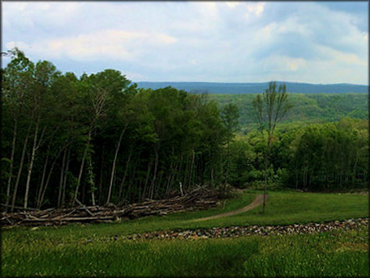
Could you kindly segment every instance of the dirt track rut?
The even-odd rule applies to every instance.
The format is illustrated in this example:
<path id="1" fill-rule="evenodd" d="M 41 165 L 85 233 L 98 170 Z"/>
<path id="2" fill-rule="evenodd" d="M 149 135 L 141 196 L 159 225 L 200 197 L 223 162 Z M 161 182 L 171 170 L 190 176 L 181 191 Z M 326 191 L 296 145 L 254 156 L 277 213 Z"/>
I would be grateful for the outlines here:
<path id="1" fill-rule="evenodd" d="M 209 220 L 216 219 L 228 216 L 230 216 L 242 213 L 248 211 L 257 207 L 258 206 L 263 203 L 263 194 L 259 195 L 257 195 L 253 202 L 246 206 L 239 209 L 233 211 L 220 214 L 212 216 L 201 218 L 199 218 L 192 221 L 197 222 Z M 268 195 L 267 194 L 266 197 L 266 201 L 268 197 Z"/>

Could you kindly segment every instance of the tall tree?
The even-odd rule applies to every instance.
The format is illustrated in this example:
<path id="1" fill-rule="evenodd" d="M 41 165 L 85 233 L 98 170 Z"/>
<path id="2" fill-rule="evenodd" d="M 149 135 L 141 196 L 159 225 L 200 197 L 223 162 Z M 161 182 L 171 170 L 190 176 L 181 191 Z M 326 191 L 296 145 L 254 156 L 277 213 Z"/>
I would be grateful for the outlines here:
<path id="1" fill-rule="evenodd" d="M 31 118 L 35 125 L 34 130 L 32 149 L 31 154 L 30 161 L 28 166 L 27 175 L 26 187 L 24 199 L 24 208 L 27 208 L 28 204 L 29 193 L 31 182 L 31 177 L 36 156 L 37 152 L 40 147 L 42 143 L 44 138 L 45 132 L 48 127 L 46 123 L 42 128 L 43 120 L 47 119 L 48 104 L 47 103 L 49 90 L 51 85 L 56 77 L 60 74 L 56 69 L 54 65 L 47 61 L 39 61 L 36 65 L 34 69 L 33 76 L 34 78 L 32 91 L 31 89 L 30 102 L 32 107 L 31 114 Z"/>
<path id="2" fill-rule="evenodd" d="M 10 117 L 8 119 L 13 122 L 12 143 L 10 148 L 11 152 L 9 159 L 9 168 L 7 184 L 6 199 L 6 204 L 7 206 L 10 200 L 13 172 L 15 159 L 16 145 L 17 137 L 24 138 L 22 153 L 14 186 L 11 207 L 12 211 L 14 208 L 20 180 L 22 172 L 27 145 L 32 122 L 25 114 L 29 113 L 32 108 L 30 104 L 30 94 L 33 88 L 34 64 L 18 49 L 16 48 L 7 52 L 12 59 L 3 72 L 2 77 L 2 90 L 5 109 L 4 110 L 4 118 Z M 27 130 L 26 134 L 23 133 Z"/>
<path id="3" fill-rule="evenodd" d="M 270 167 L 270 162 L 269 158 L 273 136 L 277 125 L 286 114 L 292 106 L 288 101 L 288 96 L 286 92 L 286 88 L 285 84 L 279 86 L 278 91 L 277 88 L 276 82 L 270 82 L 268 87 L 262 95 L 257 95 L 256 99 L 253 102 L 253 106 L 259 129 L 262 134 L 267 133 L 267 140 L 266 149 L 264 155 L 264 187 L 263 210 L 263 214 L 265 210 L 266 194 L 268 179 L 267 172 Z"/>

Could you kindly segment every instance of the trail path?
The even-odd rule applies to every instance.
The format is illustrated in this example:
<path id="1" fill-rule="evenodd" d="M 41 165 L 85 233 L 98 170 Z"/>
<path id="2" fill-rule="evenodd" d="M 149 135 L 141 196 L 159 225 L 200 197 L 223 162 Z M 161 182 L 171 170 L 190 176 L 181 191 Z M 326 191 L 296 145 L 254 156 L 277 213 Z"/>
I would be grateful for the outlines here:
<path id="1" fill-rule="evenodd" d="M 224 213 L 202 218 L 199 218 L 192 221 L 196 222 L 205 221 L 207 220 L 216 219 L 228 216 L 230 216 L 242 213 L 250 210 L 255 208 L 261 204 L 263 203 L 263 194 L 259 194 L 261 195 L 257 195 L 253 202 L 246 206 L 236 210 L 229 212 Z M 266 197 L 266 201 L 268 197 L 268 195 L 267 194 Z"/>

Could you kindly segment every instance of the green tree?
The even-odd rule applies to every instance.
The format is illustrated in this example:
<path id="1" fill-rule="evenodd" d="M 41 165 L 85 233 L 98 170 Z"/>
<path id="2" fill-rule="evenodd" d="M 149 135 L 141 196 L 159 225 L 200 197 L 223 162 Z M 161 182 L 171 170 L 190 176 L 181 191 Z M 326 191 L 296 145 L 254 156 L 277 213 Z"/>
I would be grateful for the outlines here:
<path id="1" fill-rule="evenodd" d="M 8 206 L 12 194 L 11 210 L 14 209 L 19 184 L 24 162 L 29 136 L 31 126 L 28 117 L 24 117 L 25 111 L 29 109 L 29 104 L 27 101 L 27 92 L 32 89 L 32 77 L 34 69 L 34 64 L 18 49 L 16 48 L 5 53 L 11 57 L 11 61 L 3 71 L 2 74 L 2 91 L 4 111 L 3 114 L 3 122 L 7 123 L 12 121 L 13 125 L 12 137 L 10 146 L 5 149 L 11 150 L 7 161 L 9 161 L 9 169 L 7 175 L 7 184 L 5 205 Z M 16 167 L 15 162 L 17 147 L 17 139 L 24 137 L 22 153 L 14 186 L 12 187 L 13 169 Z M 3 125 L 3 131 L 6 131 L 8 127 L 7 125 Z M 13 195 L 11 192 L 13 187 Z M 23 133 L 27 130 L 26 134 Z"/>
<path id="2" fill-rule="evenodd" d="M 264 179 L 264 187 L 263 210 L 264 214 L 265 208 L 266 193 L 268 180 L 267 172 L 270 167 L 271 162 L 269 158 L 270 154 L 271 146 L 275 130 L 277 125 L 286 114 L 292 106 L 288 101 L 288 96 L 286 92 L 286 85 L 280 85 L 277 91 L 277 87 L 276 82 L 270 82 L 268 87 L 262 95 L 257 95 L 256 99 L 253 102 L 253 106 L 259 129 L 261 133 L 267 132 L 267 140 L 266 149 L 264 155 L 264 164 L 265 168 Z"/>

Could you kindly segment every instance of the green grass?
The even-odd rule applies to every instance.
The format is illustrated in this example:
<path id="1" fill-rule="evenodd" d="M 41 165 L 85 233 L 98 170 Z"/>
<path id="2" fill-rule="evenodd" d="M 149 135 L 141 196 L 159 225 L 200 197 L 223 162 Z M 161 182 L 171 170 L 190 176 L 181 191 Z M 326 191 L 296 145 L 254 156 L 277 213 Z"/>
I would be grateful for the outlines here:
<path id="1" fill-rule="evenodd" d="M 368 232 L 365 226 L 357 231 L 337 231 L 330 233 L 327 232 L 313 235 L 299 235 L 279 237 L 271 237 L 265 240 L 259 239 L 261 243 L 257 254 L 253 255 L 244 262 L 244 275 L 251 276 L 307 276 L 311 277 L 324 276 L 332 276 L 336 277 L 341 276 L 352 277 L 359 276 L 368 277 L 369 273 L 368 256 Z"/>
<path id="2" fill-rule="evenodd" d="M 270 236 L 268 237 L 254 236 L 232 239 L 212 239 L 188 241 L 182 240 L 155 240 L 132 242 L 121 239 L 104 241 L 100 240 L 69 242 L 61 240 L 58 244 L 46 241 L 41 245 L 35 242 L 20 242 L 15 245 L 10 245 L 5 241 L 2 257 L 2 276 L 36 276 L 40 275 L 57 276 L 230 276 L 321 276 L 368 276 L 367 228 L 359 231 L 338 231 L 309 235 Z"/>
<path id="3" fill-rule="evenodd" d="M 261 207 L 241 214 L 228 217 L 200 222 L 194 222 L 190 220 L 202 217 L 204 217 L 237 209 L 251 203 L 257 194 L 264 193 L 260 191 L 247 191 L 237 198 L 225 201 L 225 204 L 209 210 L 173 214 L 165 216 L 154 216 L 136 219 L 137 220 L 124 220 L 120 223 L 100 224 L 90 224 L 84 225 L 74 224 L 58 227 L 41 227 L 36 230 L 32 230 L 27 227 L 22 227 L 3 231 L 3 239 L 13 235 L 23 241 L 25 237 L 31 240 L 38 240 L 42 241 L 46 239 L 55 240 L 62 238 L 70 238 L 71 240 L 93 236 L 104 236 L 125 235 L 160 230 L 196 228 L 206 228 L 218 226 L 225 226 L 238 225 L 242 226 L 251 225 L 264 225 L 293 224 L 337 220 L 341 220 L 349 218 L 368 217 L 368 197 L 363 195 L 356 194 L 324 193 L 300 193 L 291 191 L 269 192 L 269 197 L 267 201 L 265 214 L 261 214 Z"/>
<path id="4" fill-rule="evenodd" d="M 22 227 L 2 231 L 2 273 L 9 276 L 44 275 L 102 276 L 107 275 L 147 276 L 158 275 L 166 276 L 183 275 L 198 276 L 253 275 L 285 275 L 310 276 L 318 274 L 327 275 L 342 275 L 351 276 L 355 272 L 362 275 L 369 270 L 363 265 L 368 253 L 358 249 L 358 239 L 365 237 L 365 230 L 359 234 L 353 234 L 349 232 L 338 234 L 334 237 L 319 235 L 274 236 L 263 238 L 257 236 L 235 239 L 210 239 L 191 242 L 178 240 L 164 241 L 128 242 L 124 240 L 123 235 L 160 230 L 199 228 L 238 225 L 267 225 L 317 222 L 362 217 L 368 217 L 368 197 L 360 194 L 299 193 L 290 191 L 270 192 L 265 214 L 261 214 L 261 207 L 239 215 L 201 222 L 193 222 L 194 219 L 237 209 L 250 203 L 260 191 L 247 191 L 237 198 L 229 200 L 217 207 L 206 211 L 179 213 L 161 217 L 148 217 L 119 223 L 82 225 L 74 224 L 58 227 L 40 227 L 36 229 Z M 354 246 L 337 245 L 349 238 L 356 243 Z M 302 265 L 292 265 L 298 258 Z M 112 239 L 113 235 L 119 236 L 117 242 Z M 291 247 L 296 251 L 289 251 Z"/>

